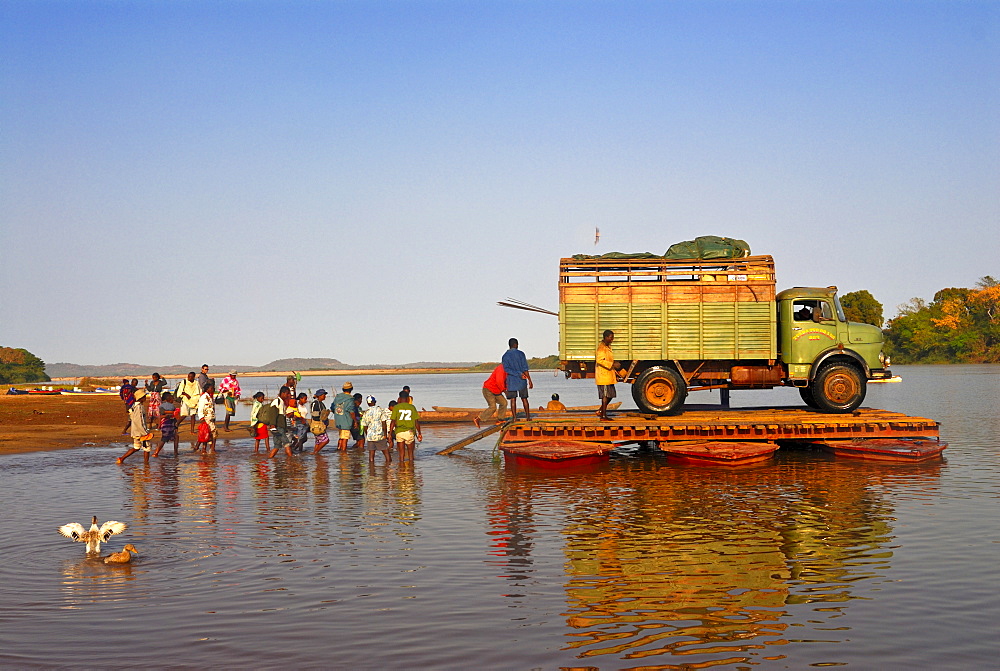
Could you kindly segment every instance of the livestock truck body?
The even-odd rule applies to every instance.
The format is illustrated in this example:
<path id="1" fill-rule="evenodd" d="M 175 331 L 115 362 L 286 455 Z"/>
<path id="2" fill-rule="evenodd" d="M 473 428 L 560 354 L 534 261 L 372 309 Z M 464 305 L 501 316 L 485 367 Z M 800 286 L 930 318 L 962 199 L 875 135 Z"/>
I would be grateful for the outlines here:
<path id="1" fill-rule="evenodd" d="M 577 257 L 561 259 L 559 283 L 560 365 L 569 378 L 593 378 L 596 346 L 605 330 L 615 331 L 614 352 L 639 408 L 654 415 L 679 411 L 689 391 L 708 389 L 764 389 L 779 386 L 796 386 L 805 404 L 830 413 L 852 412 L 864 400 L 867 380 L 892 377 L 882 350 L 883 336 L 879 327 L 847 321 L 834 287 L 817 288 L 797 287 L 776 293 L 773 259 L 769 256 L 752 256 L 736 259 L 698 260 L 694 259 Z"/>

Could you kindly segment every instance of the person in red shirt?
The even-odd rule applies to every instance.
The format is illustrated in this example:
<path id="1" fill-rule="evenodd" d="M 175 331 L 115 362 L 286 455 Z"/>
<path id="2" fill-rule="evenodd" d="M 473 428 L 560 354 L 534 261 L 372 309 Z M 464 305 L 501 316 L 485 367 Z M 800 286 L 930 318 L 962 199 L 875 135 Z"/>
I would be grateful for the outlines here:
<path id="1" fill-rule="evenodd" d="M 501 419 L 506 412 L 507 406 L 507 400 L 504 394 L 506 387 L 506 374 L 502 364 L 496 367 L 488 379 L 484 382 L 482 392 L 488 406 L 481 414 L 473 419 L 477 428 L 481 427 L 481 422 L 487 420 L 496 414 L 497 419 Z"/>

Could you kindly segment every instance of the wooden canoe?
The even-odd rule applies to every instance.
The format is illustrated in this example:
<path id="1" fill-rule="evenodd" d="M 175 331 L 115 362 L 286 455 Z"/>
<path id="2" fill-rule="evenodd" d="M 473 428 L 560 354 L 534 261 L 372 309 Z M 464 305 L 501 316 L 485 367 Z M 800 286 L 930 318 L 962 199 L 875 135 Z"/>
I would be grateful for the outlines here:
<path id="1" fill-rule="evenodd" d="M 614 447 L 613 443 L 559 439 L 550 439 L 516 443 L 501 444 L 499 449 L 504 453 L 505 461 L 514 465 L 538 467 L 550 469 L 602 463 L 608 460 L 609 454 Z"/>
<path id="2" fill-rule="evenodd" d="M 774 442 L 760 441 L 739 442 L 735 441 L 660 441 L 659 447 L 670 459 L 693 464 L 728 465 L 741 465 L 755 463 L 769 459 L 778 448 Z"/>
<path id="3" fill-rule="evenodd" d="M 474 417 L 478 416 L 483 410 L 468 411 L 460 410 L 449 411 L 427 410 L 420 409 L 419 414 L 419 422 L 424 423 L 453 422 L 472 422 Z"/>
<path id="4" fill-rule="evenodd" d="M 939 457 L 948 444 L 938 440 L 922 438 L 874 438 L 870 439 L 809 441 L 813 444 L 841 457 L 882 461 L 909 462 L 919 462 Z"/>

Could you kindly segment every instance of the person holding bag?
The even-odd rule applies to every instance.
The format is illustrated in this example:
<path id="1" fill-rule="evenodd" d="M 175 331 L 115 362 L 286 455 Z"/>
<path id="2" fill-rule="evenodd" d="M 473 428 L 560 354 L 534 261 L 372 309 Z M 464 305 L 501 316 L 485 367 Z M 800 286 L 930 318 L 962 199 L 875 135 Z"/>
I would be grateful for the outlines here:
<path id="1" fill-rule="evenodd" d="M 330 412 L 326 407 L 324 402 L 328 392 L 324 389 L 319 389 L 314 395 L 314 399 L 311 405 L 310 412 L 310 432 L 316 436 L 316 443 L 312 454 L 318 453 L 322 448 L 331 441 L 327 432 Z"/>

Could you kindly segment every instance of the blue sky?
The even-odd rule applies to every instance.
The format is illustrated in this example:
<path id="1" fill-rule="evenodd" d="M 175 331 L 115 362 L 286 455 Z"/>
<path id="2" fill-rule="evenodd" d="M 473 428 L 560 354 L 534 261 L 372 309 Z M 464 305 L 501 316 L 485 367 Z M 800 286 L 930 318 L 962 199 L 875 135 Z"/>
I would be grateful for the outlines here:
<path id="1" fill-rule="evenodd" d="M 498 359 L 513 335 L 530 356 L 557 352 L 556 318 L 499 308 L 494 302 L 510 296 L 555 309 L 558 258 L 580 252 L 663 251 L 673 243 L 707 233 L 746 239 L 754 252 L 775 256 L 779 287 L 818 285 L 871 290 L 891 317 L 900 303 L 1000 272 L 1000 2 L 61 2 L 0 0 L 0 345 L 28 348 L 47 362 L 260 364 L 287 356 L 331 356 L 351 364 Z"/>

